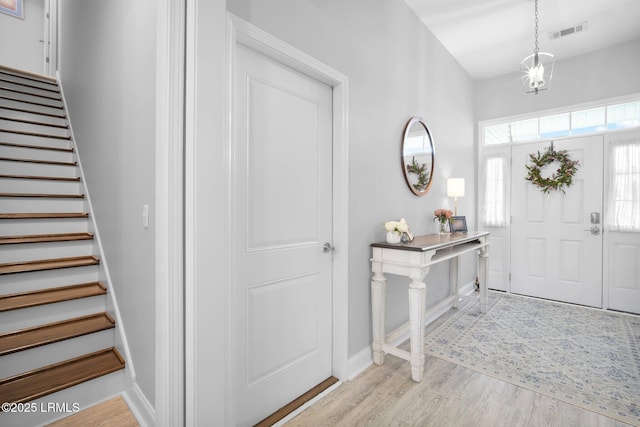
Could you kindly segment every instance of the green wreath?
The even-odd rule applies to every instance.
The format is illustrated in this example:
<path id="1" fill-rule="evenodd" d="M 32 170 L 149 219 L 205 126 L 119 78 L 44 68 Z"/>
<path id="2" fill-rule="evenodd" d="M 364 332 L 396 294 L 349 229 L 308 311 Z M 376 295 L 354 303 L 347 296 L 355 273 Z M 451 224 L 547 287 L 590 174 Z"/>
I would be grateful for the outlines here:
<path id="1" fill-rule="evenodd" d="M 527 166 L 528 174 L 525 179 L 542 189 L 543 193 L 548 193 L 553 190 L 565 192 L 564 186 L 568 187 L 571 186 L 573 178 L 578 169 L 579 161 L 570 159 L 567 150 L 556 151 L 552 149 L 542 154 L 538 150 L 537 154 L 529 154 L 530 159 L 533 164 Z M 557 171 L 547 178 L 541 177 L 541 168 L 554 162 L 555 161 L 559 162 L 560 166 Z"/>
<path id="2" fill-rule="evenodd" d="M 426 164 L 421 164 L 416 162 L 415 157 L 413 157 L 411 164 L 407 166 L 407 170 L 409 173 L 413 173 L 417 175 L 418 181 L 414 186 L 419 192 L 425 189 L 428 183 L 428 173 L 426 170 Z"/>

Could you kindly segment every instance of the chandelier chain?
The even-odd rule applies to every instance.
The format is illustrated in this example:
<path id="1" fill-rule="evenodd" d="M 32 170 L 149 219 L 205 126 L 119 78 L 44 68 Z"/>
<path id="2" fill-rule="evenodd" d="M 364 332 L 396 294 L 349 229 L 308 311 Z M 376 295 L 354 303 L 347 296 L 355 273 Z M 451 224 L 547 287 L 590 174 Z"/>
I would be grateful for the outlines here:
<path id="1" fill-rule="evenodd" d="M 539 51 L 538 40 L 538 0 L 535 0 L 535 51 L 536 53 Z"/>

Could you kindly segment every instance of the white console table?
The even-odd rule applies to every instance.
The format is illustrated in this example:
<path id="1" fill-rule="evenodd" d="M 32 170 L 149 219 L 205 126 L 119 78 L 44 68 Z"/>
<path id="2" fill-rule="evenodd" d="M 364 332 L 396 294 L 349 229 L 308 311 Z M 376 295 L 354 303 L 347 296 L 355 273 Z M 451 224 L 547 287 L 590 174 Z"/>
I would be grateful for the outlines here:
<path id="1" fill-rule="evenodd" d="M 385 242 L 371 244 L 373 255 L 371 259 L 373 276 L 371 282 L 372 302 L 373 338 L 372 346 L 374 363 L 381 366 L 384 362 L 384 357 L 387 352 L 411 362 L 412 379 L 418 383 L 422 380 L 424 372 L 424 334 L 426 311 L 426 286 L 424 280 L 432 265 L 449 260 L 450 264 L 450 292 L 453 297 L 453 307 L 458 307 L 458 257 L 467 252 L 478 251 L 480 291 L 480 310 L 484 313 L 487 309 L 487 263 L 489 255 L 488 232 L 469 231 L 465 233 L 454 233 L 419 236 L 409 243 L 390 244 Z M 394 274 L 409 277 L 411 281 L 409 288 L 409 315 L 410 353 L 387 343 L 385 334 L 386 281 L 385 273 Z M 391 332 L 390 336 L 398 335 Z"/>

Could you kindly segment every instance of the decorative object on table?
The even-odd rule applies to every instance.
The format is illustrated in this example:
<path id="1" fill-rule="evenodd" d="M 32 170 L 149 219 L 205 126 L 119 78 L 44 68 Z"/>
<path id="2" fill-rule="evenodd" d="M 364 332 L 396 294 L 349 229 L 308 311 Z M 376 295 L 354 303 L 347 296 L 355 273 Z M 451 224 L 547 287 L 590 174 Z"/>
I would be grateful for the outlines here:
<path id="1" fill-rule="evenodd" d="M 453 215 L 452 211 L 445 209 L 439 209 L 434 211 L 434 221 L 439 221 L 439 234 L 447 234 L 447 225 L 449 222 L 449 220 Z"/>
<path id="2" fill-rule="evenodd" d="M 556 151 L 553 147 L 553 142 L 545 153 L 529 154 L 531 163 L 525 166 L 528 171 L 528 173 L 525 179 L 531 182 L 538 187 L 545 193 L 549 193 L 552 190 L 561 191 L 565 194 L 565 186 L 570 188 L 574 176 L 578 169 L 579 161 L 570 159 L 567 150 L 562 150 Z M 551 176 L 545 178 L 541 174 L 542 168 L 555 162 L 561 163 L 559 167 Z"/>
<path id="3" fill-rule="evenodd" d="M 533 53 L 522 60 L 520 64 L 520 69 L 523 73 L 522 78 L 527 87 L 526 93 L 534 93 L 536 96 L 540 91 L 549 89 L 550 83 L 552 77 L 554 65 L 554 55 L 539 51 L 538 40 L 538 0 L 535 0 L 534 11 L 535 9 L 535 45 Z"/>
<path id="4" fill-rule="evenodd" d="M 432 181 L 434 168 L 435 154 L 433 139 L 425 122 L 420 117 L 414 117 L 410 119 L 405 128 L 403 137 L 401 153 L 401 159 L 404 178 L 408 186 L 412 193 L 418 196 L 423 196 L 429 191 Z"/>
<path id="5" fill-rule="evenodd" d="M 458 209 L 458 197 L 464 197 L 465 193 L 465 182 L 464 178 L 449 178 L 447 181 L 447 193 L 448 197 L 454 197 L 454 215 L 458 214 L 457 207 Z"/>
<path id="6" fill-rule="evenodd" d="M 465 232 L 465 234 L 468 230 L 467 227 L 466 218 L 465 216 L 452 216 L 449 221 L 450 231 L 453 233 L 457 233 Z"/>
<path id="7" fill-rule="evenodd" d="M 409 226 L 404 218 L 399 221 L 388 221 L 384 223 L 384 227 L 386 231 L 386 243 L 397 244 L 401 242 L 405 243 L 413 240 L 414 238 Z"/>
<path id="8" fill-rule="evenodd" d="M 24 19 L 23 0 L 0 0 L 0 12 L 20 19 Z"/>

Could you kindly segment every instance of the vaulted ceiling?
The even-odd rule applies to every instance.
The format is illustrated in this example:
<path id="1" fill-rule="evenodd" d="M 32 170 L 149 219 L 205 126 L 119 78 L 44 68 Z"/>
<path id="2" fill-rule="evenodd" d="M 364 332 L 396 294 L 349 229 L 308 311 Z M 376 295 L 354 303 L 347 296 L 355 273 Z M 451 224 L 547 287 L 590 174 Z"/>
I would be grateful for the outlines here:
<path id="1" fill-rule="evenodd" d="M 481 80 L 519 70 L 519 62 L 534 51 L 534 0 L 404 0 L 417 15 L 474 79 Z M 552 53 L 557 61 L 635 39 L 640 38 L 640 0 L 539 0 L 539 51 Z M 550 34 L 559 32 L 570 33 L 571 28 L 586 23 L 584 30 L 553 39 Z"/>

